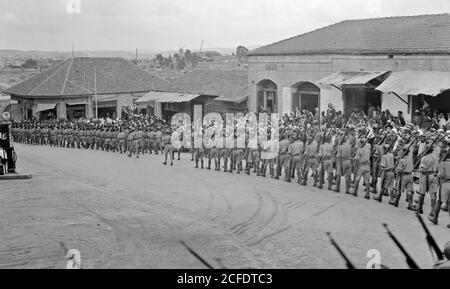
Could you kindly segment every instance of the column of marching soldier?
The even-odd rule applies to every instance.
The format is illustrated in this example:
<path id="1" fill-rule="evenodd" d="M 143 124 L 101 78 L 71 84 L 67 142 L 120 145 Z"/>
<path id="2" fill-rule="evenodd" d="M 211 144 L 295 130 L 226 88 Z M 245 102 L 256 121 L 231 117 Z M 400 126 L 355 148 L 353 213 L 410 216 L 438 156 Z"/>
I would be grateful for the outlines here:
<path id="1" fill-rule="evenodd" d="M 204 159 L 208 161 L 206 169 L 210 170 L 213 161 L 216 171 L 243 173 L 249 175 L 253 172 L 256 176 L 266 177 L 268 167 L 270 176 L 274 179 L 280 179 L 284 173 L 284 181 L 289 182 L 297 178 L 297 183 L 303 186 L 308 185 L 308 177 L 312 175 L 314 187 L 321 189 L 326 184 L 329 191 L 341 193 L 341 181 L 344 177 L 345 194 L 357 196 L 363 178 L 364 198 L 382 202 L 384 197 L 389 198 L 388 203 L 393 206 L 398 207 L 402 195 L 406 196 L 407 209 L 422 214 L 426 195 L 430 196 L 431 208 L 428 219 L 437 226 L 441 210 L 449 211 L 450 203 L 450 157 L 447 133 L 436 131 L 425 132 L 405 127 L 398 130 L 390 125 L 383 128 L 372 122 L 368 122 L 364 127 L 350 127 L 346 125 L 343 129 L 321 129 L 317 127 L 306 130 L 298 128 L 281 128 L 279 141 L 269 140 L 263 142 L 254 149 L 249 148 L 248 143 L 250 131 L 246 130 L 246 148 L 217 148 L 214 144 L 214 136 L 210 145 L 194 149 L 192 156 L 196 168 L 204 168 Z M 222 138 L 226 140 L 226 129 Z M 237 140 L 235 132 L 235 145 Z"/>
<path id="2" fill-rule="evenodd" d="M 384 196 L 389 198 L 389 204 L 398 207 L 402 195 L 406 195 L 407 209 L 423 213 L 423 207 L 426 195 L 430 196 L 431 210 L 429 216 L 430 221 L 437 225 L 440 210 L 448 211 L 450 203 L 450 157 L 446 132 L 424 132 L 406 127 L 395 129 L 389 125 L 383 128 L 378 127 L 375 123 L 367 122 L 366 126 L 354 127 L 347 124 L 341 129 L 328 129 L 313 127 L 308 129 L 293 127 L 280 129 L 280 138 L 265 141 L 254 146 L 249 146 L 250 135 L 255 133 L 245 128 L 246 142 L 242 148 L 218 148 L 215 144 L 213 135 L 210 146 L 202 142 L 201 148 L 189 148 L 196 168 L 205 168 L 204 163 L 205 158 L 209 171 L 213 162 L 217 171 L 244 173 L 248 175 L 252 172 L 266 178 L 267 168 L 272 178 L 279 179 L 284 172 L 284 180 L 289 182 L 296 177 L 299 184 L 304 186 L 308 185 L 308 177 L 312 174 L 313 186 L 321 189 L 326 184 L 329 191 L 341 192 L 341 181 L 344 177 L 345 194 L 357 196 L 363 178 L 364 198 L 382 202 Z M 183 139 L 183 134 L 173 133 L 169 125 L 154 124 L 148 125 L 76 125 L 68 123 L 62 124 L 14 124 L 12 133 L 15 141 L 26 144 L 85 149 L 94 149 L 115 152 L 126 153 L 130 156 L 148 153 L 164 153 L 164 164 L 173 164 L 175 151 L 173 143 Z M 237 129 L 233 134 L 237 145 Z M 224 128 L 224 142 L 228 133 Z M 178 149 L 178 161 L 181 149 Z"/>

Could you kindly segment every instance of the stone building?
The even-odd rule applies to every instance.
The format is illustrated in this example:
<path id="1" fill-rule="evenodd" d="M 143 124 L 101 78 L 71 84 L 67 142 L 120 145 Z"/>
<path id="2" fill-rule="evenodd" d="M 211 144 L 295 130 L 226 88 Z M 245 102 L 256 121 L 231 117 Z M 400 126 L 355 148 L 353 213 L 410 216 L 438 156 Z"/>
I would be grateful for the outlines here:
<path id="1" fill-rule="evenodd" d="M 330 102 L 338 109 L 348 114 L 354 107 L 366 110 L 370 104 L 395 112 L 402 111 L 409 118 L 416 107 L 427 104 L 440 111 L 450 111 L 450 104 L 444 100 L 450 95 L 450 14 L 439 15 L 427 15 L 356 20 L 348 20 L 268 45 L 251 51 L 248 56 L 249 72 L 249 96 L 247 104 L 250 111 L 255 111 L 260 107 L 271 108 L 278 112 L 285 113 L 291 111 L 296 107 L 311 109 L 317 107 L 325 111 Z M 404 88 L 412 86 L 417 89 L 410 90 Z M 380 86 L 386 81 L 386 85 Z"/>
<path id="2" fill-rule="evenodd" d="M 157 116 L 169 117 L 176 113 L 182 112 L 187 114 L 192 118 L 194 113 L 194 109 L 201 111 L 203 115 L 211 112 L 226 113 L 230 113 L 245 112 L 247 108 L 248 84 L 248 76 L 247 71 L 237 70 L 196 70 L 175 78 L 170 83 L 163 91 L 152 91 L 135 102 L 142 108 L 147 109 L 151 107 Z"/>
<path id="3" fill-rule="evenodd" d="M 66 60 L 16 85 L 5 90 L 4 93 L 10 95 L 18 104 L 13 107 L 14 112 L 13 116 L 15 120 L 25 120 L 34 117 L 38 119 L 55 118 L 59 119 L 86 118 L 111 116 L 121 117 L 122 107 L 132 106 L 134 101 L 150 91 L 162 90 L 167 86 L 167 82 L 139 68 L 127 60 L 120 58 L 98 58 L 78 57 Z"/>

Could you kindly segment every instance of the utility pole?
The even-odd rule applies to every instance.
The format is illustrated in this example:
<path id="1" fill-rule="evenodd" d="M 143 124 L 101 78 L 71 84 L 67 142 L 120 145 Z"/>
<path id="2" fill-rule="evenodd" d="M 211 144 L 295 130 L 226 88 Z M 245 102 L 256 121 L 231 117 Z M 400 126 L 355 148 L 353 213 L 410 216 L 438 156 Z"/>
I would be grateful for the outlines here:
<path id="1" fill-rule="evenodd" d="M 95 98 L 96 114 L 96 119 L 98 119 L 98 104 L 97 91 L 96 74 L 96 68 L 94 65 L 94 86 Z"/>
<path id="2" fill-rule="evenodd" d="M 74 43 L 72 43 L 72 50 L 71 57 L 74 58 Z"/>
<path id="3" fill-rule="evenodd" d="M 136 48 L 136 57 L 135 62 L 137 66 L 138 63 L 138 48 Z"/>

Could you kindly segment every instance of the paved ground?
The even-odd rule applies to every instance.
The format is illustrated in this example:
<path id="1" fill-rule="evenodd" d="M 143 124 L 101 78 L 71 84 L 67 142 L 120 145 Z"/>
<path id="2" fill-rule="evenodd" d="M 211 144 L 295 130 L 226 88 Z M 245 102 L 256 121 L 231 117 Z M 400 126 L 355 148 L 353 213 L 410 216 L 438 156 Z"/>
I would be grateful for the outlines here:
<path id="1" fill-rule="evenodd" d="M 232 268 L 344 268 L 344 263 L 327 239 L 325 232 L 330 231 L 355 264 L 361 268 L 366 266 L 368 249 L 379 249 L 383 263 L 396 268 L 406 268 L 404 258 L 387 236 L 381 224 L 386 221 L 421 267 L 430 267 L 432 261 L 422 230 L 414 215 L 405 209 L 404 199 L 399 208 L 341 194 L 258 177 L 195 169 L 187 154 L 173 167 L 161 165 L 161 156 L 148 155 L 139 159 L 131 159 L 123 155 L 103 152 L 17 145 L 16 149 L 19 157 L 18 168 L 20 172 L 33 174 L 33 180 L 4 181 L 0 182 L 0 268 L 63 268 L 65 263 L 63 246 L 80 250 L 83 268 L 204 268 L 201 264 L 178 243 L 181 239 L 216 267 L 220 263 Z M 441 245 L 450 239 L 450 231 L 444 227 L 448 222 L 448 214 L 444 213 L 439 226 L 430 226 L 431 231 Z"/>

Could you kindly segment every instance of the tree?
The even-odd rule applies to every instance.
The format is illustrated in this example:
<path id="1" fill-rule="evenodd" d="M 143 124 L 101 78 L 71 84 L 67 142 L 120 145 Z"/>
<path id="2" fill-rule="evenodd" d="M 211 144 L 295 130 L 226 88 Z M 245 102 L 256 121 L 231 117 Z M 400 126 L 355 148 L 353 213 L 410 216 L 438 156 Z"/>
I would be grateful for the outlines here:
<path id="1" fill-rule="evenodd" d="M 163 54 L 157 54 L 155 58 L 156 63 L 160 66 L 160 67 L 164 65 L 164 60 L 165 60 L 163 56 L 161 55 Z"/>
<path id="2" fill-rule="evenodd" d="M 27 59 L 21 66 L 22 68 L 33 69 L 37 69 L 38 64 L 36 60 L 31 59 Z"/>
<path id="3" fill-rule="evenodd" d="M 235 53 L 238 59 L 239 64 L 246 62 L 246 58 L 249 51 L 247 48 L 241 45 L 239 46 L 238 46 Z"/>

